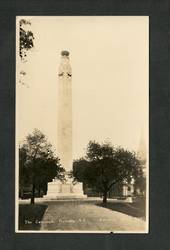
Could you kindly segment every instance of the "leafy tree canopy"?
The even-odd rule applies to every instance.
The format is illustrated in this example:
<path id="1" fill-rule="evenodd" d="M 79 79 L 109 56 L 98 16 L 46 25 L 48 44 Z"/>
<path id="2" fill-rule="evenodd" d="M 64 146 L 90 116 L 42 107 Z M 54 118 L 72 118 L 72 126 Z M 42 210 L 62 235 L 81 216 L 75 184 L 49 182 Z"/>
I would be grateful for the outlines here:
<path id="1" fill-rule="evenodd" d="M 109 191 L 116 183 L 121 182 L 129 183 L 133 179 L 137 178 L 142 173 L 142 169 L 141 164 L 134 152 L 131 152 L 120 147 L 115 148 L 108 143 L 100 144 L 94 141 L 90 141 L 87 147 L 87 150 L 85 158 L 77 159 L 79 160 L 74 161 L 72 174 L 74 178 L 74 181 L 78 181 L 83 182 L 103 193 L 104 201 L 105 203 L 107 200 L 107 196 Z"/>
<path id="2" fill-rule="evenodd" d="M 31 22 L 24 19 L 21 19 L 20 22 L 20 48 L 19 46 L 20 51 L 19 51 L 21 59 L 23 59 L 27 56 L 26 52 L 32 48 L 33 46 L 34 48 L 34 42 L 33 44 L 34 37 L 33 32 L 29 30 L 26 30 L 22 27 L 28 25 L 30 26 L 31 24 Z"/>
<path id="3" fill-rule="evenodd" d="M 24 183 L 28 183 L 32 185 L 33 188 L 32 193 L 32 203 L 34 202 L 35 190 L 40 188 L 55 178 L 60 179 L 61 181 L 65 180 L 65 171 L 61 166 L 59 160 L 59 158 L 55 156 L 52 150 L 52 145 L 48 142 L 46 137 L 42 132 L 37 129 L 35 129 L 32 134 L 30 134 L 26 137 L 26 141 L 25 142 L 20 148 L 19 153 L 20 181 L 20 185 L 24 185 Z"/>

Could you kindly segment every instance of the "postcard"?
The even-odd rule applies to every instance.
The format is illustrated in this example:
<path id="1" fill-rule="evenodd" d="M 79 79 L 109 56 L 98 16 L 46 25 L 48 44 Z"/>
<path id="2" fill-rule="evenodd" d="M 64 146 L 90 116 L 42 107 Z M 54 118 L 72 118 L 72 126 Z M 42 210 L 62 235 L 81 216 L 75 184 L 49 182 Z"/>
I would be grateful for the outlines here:
<path id="1" fill-rule="evenodd" d="M 15 232 L 20 233 L 141 233 L 149 233 L 149 231 L 149 139 L 149 16 L 16 16 L 16 23 L 16 164 L 15 171 L 16 175 L 15 210 Z"/>

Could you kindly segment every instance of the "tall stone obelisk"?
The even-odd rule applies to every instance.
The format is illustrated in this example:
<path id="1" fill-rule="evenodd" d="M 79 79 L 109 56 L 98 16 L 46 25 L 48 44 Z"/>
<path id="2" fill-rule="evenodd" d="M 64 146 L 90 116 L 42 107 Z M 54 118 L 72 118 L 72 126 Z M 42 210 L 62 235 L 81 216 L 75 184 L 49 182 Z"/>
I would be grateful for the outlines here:
<path id="1" fill-rule="evenodd" d="M 67 51 L 62 51 L 61 54 L 61 60 L 58 73 L 58 128 L 57 135 L 58 155 L 61 163 L 68 173 L 72 168 L 72 81 L 72 72 L 69 57 L 69 52 Z"/>
<path id="2" fill-rule="evenodd" d="M 55 179 L 50 183 L 48 183 L 48 187 L 47 194 L 44 198 L 48 199 L 75 198 L 83 198 L 88 197 L 83 194 L 83 190 L 82 183 L 78 183 L 73 185 L 72 180 L 68 177 L 68 173 L 72 170 L 73 161 L 72 152 L 72 140 L 73 142 L 72 133 L 72 78 L 72 74 L 69 56 L 69 51 L 61 51 L 61 60 L 58 72 L 58 109 L 57 144 L 58 145 L 57 149 L 57 153 L 60 160 L 61 165 L 65 168 L 67 175 L 67 179 L 65 183 L 61 183 L 60 181 Z"/>

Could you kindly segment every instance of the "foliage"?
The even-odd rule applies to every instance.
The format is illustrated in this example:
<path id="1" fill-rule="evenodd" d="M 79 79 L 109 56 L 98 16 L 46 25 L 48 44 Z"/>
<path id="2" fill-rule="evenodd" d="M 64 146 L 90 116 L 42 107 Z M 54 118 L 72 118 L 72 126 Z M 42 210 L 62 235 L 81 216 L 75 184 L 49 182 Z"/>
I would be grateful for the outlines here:
<path id="1" fill-rule="evenodd" d="M 48 182 L 52 181 L 53 178 L 57 178 L 64 181 L 64 177 L 65 171 L 61 166 L 59 162 L 59 158 L 55 157 L 55 156 L 52 150 L 52 146 L 47 140 L 45 136 L 42 132 L 37 129 L 35 129 L 32 134 L 29 134 L 26 138 L 26 142 L 20 147 L 19 152 L 19 161 L 20 187 L 20 191 L 24 186 L 24 185 L 28 184 L 32 186 L 32 197 L 31 202 L 34 203 L 35 189 L 41 191 L 45 191 Z"/>
<path id="2" fill-rule="evenodd" d="M 21 59 L 21 62 L 25 63 L 26 62 L 27 52 L 31 50 L 34 46 L 34 41 L 33 43 L 34 37 L 33 32 L 30 30 L 28 30 L 31 25 L 31 22 L 27 20 L 23 19 L 22 18 L 19 22 L 20 27 L 19 30 L 19 55 Z M 25 82 L 25 78 L 26 72 L 23 70 L 21 70 L 19 74 L 20 74 L 19 81 L 20 84 L 27 86 L 27 88 L 29 88 L 29 84 Z"/>
<path id="3" fill-rule="evenodd" d="M 90 141 L 88 145 L 87 150 L 86 157 L 74 161 L 72 174 L 74 178 L 74 181 L 78 181 L 83 182 L 103 193 L 103 202 L 107 202 L 107 196 L 109 191 L 115 184 L 119 182 L 123 182 L 130 183 L 133 179 L 137 178 L 140 174 L 142 170 L 140 162 L 137 158 L 134 152 L 131 152 L 120 147 L 115 148 L 108 143 L 100 144 L 94 141 Z"/>
<path id="4" fill-rule="evenodd" d="M 24 19 L 21 19 L 20 22 L 20 39 L 19 50 L 20 56 L 22 60 L 27 56 L 26 52 L 31 49 L 31 48 L 35 46 L 34 45 L 33 41 L 34 37 L 33 32 L 29 30 L 27 32 L 23 27 L 23 25 L 31 25 L 31 22 Z"/>
<path id="5" fill-rule="evenodd" d="M 146 178 L 143 174 L 142 172 L 139 176 L 138 174 L 138 176 L 135 180 L 134 187 L 135 185 L 135 193 L 137 189 L 138 190 L 140 191 L 140 194 L 145 194 L 146 188 Z"/>

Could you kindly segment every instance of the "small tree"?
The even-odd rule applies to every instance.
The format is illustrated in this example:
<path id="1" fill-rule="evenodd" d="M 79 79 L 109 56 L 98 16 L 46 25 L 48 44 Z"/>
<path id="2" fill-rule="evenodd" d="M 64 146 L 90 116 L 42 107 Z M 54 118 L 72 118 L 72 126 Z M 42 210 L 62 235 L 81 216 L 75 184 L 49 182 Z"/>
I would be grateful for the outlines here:
<path id="1" fill-rule="evenodd" d="M 35 129 L 32 134 L 29 134 L 26 138 L 26 142 L 22 146 L 20 149 L 20 178 L 19 176 L 20 182 L 20 187 L 22 186 L 25 181 L 27 181 L 32 187 L 31 203 L 34 204 L 35 193 L 35 189 L 39 190 L 39 192 L 42 187 L 44 188 L 47 184 L 48 182 L 52 181 L 53 178 L 57 178 L 61 180 L 64 180 L 64 176 L 65 172 L 63 168 L 61 166 L 59 162 L 59 158 L 55 157 L 53 152 L 52 150 L 52 146 L 47 140 L 44 134 L 40 131 L 36 129 Z"/>
<path id="2" fill-rule="evenodd" d="M 140 161 L 136 157 L 135 153 L 129 151 L 122 148 L 116 148 L 112 147 L 109 143 L 99 144 L 94 141 L 90 141 L 87 148 L 86 158 L 77 160 L 74 162 L 72 175 L 73 175 L 75 181 L 80 181 L 88 184 L 89 186 L 94 187 L 103 194 L 103 203 L 107 203 L 108 192 L 116 183 L 120 182 L 120 183 L 124 181 L 129 182 L 138 175 L 141 168 Z"/>

